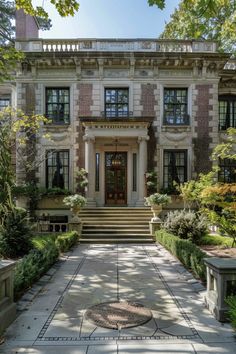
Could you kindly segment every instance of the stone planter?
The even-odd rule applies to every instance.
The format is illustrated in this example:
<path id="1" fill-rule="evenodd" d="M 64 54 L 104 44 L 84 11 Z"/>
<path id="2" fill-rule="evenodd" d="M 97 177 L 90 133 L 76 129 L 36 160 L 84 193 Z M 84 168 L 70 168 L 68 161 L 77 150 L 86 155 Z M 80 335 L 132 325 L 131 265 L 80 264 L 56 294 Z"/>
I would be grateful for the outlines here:
<path id="1" fill-rule="evenodd" d="M 153 217 L 151 221 L 154 222 L 159 222 L 160 220 L 159 216 L 162 211 L 162 205 L 151 205 L 151 210 L 153 213 Z"/>
<path id="2" fill-rule="evenodd" d="M 38 209 L 52 209 L 61 210 L 68 209 L 68 208 L 63 202 L 65 195 L 56 195 L 54 196 L 46 196 L 39 200 L 38 205 Z"/>

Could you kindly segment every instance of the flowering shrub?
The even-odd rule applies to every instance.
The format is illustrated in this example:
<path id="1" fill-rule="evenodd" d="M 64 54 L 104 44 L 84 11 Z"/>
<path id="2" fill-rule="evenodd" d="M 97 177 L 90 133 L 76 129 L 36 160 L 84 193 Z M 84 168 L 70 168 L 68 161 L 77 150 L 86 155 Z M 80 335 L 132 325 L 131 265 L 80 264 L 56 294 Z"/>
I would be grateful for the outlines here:
<path id="1" fill-rule="evenodd" d="M 171 199 L 167 194 L 164 194 L 157 193 L 150 195 L 151 196 L 145 198 L 145 205 L 149 206 L 158 205 L 165 205 L 169 203 L 170 203 Z"/>
<path id="2" fill-rule="evenodd" d="M 85 206 L 87 201 L 84 197 L 78 194 L 73 194 L 75 195 L 68 196 L 63 199 L 63 203 L 68 206 L 72 208 L 80 206 L 81 208 Z"/>

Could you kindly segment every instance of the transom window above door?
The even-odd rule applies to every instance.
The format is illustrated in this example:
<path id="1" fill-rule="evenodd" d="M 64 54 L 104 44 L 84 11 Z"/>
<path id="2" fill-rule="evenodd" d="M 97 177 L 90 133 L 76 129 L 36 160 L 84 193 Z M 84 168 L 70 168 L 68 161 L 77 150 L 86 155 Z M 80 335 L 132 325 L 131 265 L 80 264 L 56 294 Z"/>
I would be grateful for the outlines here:
<path id="1" fill-rule="evenodd" d="M 69 100 L 70 102 L 69 88 L 46 88 L 46 117 L 51 120 L 53 124 L 69 124 L 70 114 L 70 107 Z"/>
<path id="2" fill-rule="evenodd" d="M 165 88 L 164 91 L 164 117 L 163 121 L 164 125 L 188 125 L 189 123 L 188 108 L 188 92 L 187 88 Z"/>
<path id="3" fill-rule="evenodd" d="M 128 117 L 129 115 L 129 89 L 127 88 L 106 88 L 105 91 L 105 116 L 109 118 L 124 117 Z"/>

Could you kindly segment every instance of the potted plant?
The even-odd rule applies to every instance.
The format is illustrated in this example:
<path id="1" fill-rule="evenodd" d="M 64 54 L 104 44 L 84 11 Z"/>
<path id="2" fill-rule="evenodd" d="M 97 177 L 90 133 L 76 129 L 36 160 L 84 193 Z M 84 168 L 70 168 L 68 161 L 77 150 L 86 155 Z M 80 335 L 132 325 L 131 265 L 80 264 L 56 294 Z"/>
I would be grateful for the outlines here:
<path id="1" fill-rule="evenodd" d="M 86 205 L 87 199 L 82 196 L 78 194 L 76 194 L 68 196 L 63 199 L 63 203 L 68 206 L 69 206 L 72 212 L 75 216 L 77 216 L 81 208 L 82 208 Z"/>
<path id="2" fill-rule="evenodd" d="M 152 221 L 159 221 L 159 217 L 158 216 L 161 212 L 162 210 L 162 206 L 167 204 L 170 203 L 171 199 L 167 194 L 154 193 L 148 197 L 145 198 L 145 205 L 150 206 L 154 216 L 152 219 Z"/>

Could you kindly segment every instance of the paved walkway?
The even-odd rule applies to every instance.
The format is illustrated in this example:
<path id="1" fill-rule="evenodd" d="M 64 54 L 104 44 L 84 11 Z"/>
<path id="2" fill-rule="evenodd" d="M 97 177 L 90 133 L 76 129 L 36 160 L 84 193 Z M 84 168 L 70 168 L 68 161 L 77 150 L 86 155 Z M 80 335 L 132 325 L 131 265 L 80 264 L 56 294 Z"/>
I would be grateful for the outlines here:
<path id="1" fill-rule="evenodd" d="M 35 288 L 38 293 L 36 297 L 34 291 L 29 292 L 18 305 L 21 307 L 20 315 L 7 331 L 5 343 L 0 346 L 0 353 L 65 354 L 104 354 L 153 353 L 166 354 L 170 353 L 181 354 L 204 354 L 213 353 L 236 354 L 236 340 L 229 324 L 222 325 L 215 320 L 204 306 L 203 300 L 204 288 L 166 251 L 159 245 L 80 245 L 70 253 L 44 276 Z M 138 302 L 151 309 L 153 318 L 145 324 L 137 327 L 117 330 L 97 327 L 84 316 L 86 309 L 95 304 L 122 299 Z"/>

